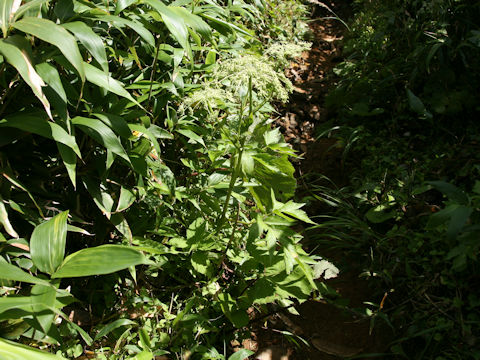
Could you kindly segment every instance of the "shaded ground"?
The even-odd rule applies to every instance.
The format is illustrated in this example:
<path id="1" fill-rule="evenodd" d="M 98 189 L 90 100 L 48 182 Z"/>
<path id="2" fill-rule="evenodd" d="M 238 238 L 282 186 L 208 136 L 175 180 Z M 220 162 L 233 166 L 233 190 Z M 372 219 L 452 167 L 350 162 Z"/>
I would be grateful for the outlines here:
<path id="1" fill-rule="evenodd" d="M 261 320 L 254 332 L 253 339 L 242 345 L 255 350 L 260 347 L 254 359 L 265 360 L 307 359 L 316 360 L 340 359 L 367 353 L 381 353 L 389 343 L 390 331 L 386 326 L 376 326 L 371 329 L 371 320 L 360 312 L 365 310 L 365 302 L 382 303 L 382 298 L 375 298 L 365 282 L 358 277 L 361 270 L 356 267 L 354 260 L 328 249 L 317 249 L 318 253 L 323 254 L 340 268 L 340 276 L 326 282 L 332 290 L 332 300 L 311 300 L 297 307 L 297 315 L 284 311 Z M 304 54 L 301 59 L 288 70 L 288 74 L 295 86 L 295 91 L 282 117 L 276 120 L 286 138 L 304 158 L 297 163 L 298 179 L 307 179 L 306 175 L 322 174 L 331 179 L 336 186 L 340 187 L 345 185 L 348 179 L 341 165 L 342 148 L 336 139 L 327 137 L 315 140 L 316 127 L 328 120 L 329 115 L 324 105 L 324 98 L 329 89 L 335 85 L 334 67 L 341 59 L 341 42 L 345 28 L 339 20 L 324 18 L 333 16 L 328 7 L 345 20 L 351 15 L 348 1 L 334 1 L 322 3 L 311 0 L 316 4 L 310 27 L 314 36 L 312 49 Z M 313 216 L 319 209 L 314 206 L 309 212 Z M 302 343 L 302 339 L 308 342 L 309 346 Z"/>

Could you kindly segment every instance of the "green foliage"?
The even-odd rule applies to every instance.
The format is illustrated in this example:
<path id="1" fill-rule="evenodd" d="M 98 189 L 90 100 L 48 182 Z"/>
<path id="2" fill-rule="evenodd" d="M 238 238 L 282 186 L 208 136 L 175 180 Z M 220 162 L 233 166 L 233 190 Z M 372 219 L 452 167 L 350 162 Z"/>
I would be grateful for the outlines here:
<path id="1" fill-rule="evenodd" d="M 350 183 L 343 190 L 319 185 L 314 192 L 314 198 L 322 200 L 332 212 L 314 219 L 319 223 L 312 234 L 318 241 L 349 252 L 362 261 L 363 275 L 377 288 L 378 304 L 370 304 L 368 311 L 373 321 L 387 321 L 394 331 L 394 337 L 389 345 L 390 353 L 402 358 L 415 359 L 478 359 L 479 309 L 476 290 L 478 271 L 478 179 L 479 171 L 477 115 L 479 110 L 477 96 L 480 77 L 479 48 L 474 39 L 478 29 L 479 3 L 466 1 L 355 1 L 356 15 L 344 44 L 346 58 L 335 69 L 339 85 L 328 95 L 327 104 L 335 114 L 337 127 L 331 131 L 343 148 L 342 165 L 350 174 Z"/>
<path id="2" fill-rule="evenodd" d="M 308 46 L 289 46 L 284 37 L 299 37 L 299 24 L 284 30 L 272 26 L 272 15 L 289 21 L 305 13 L 305 7 L 294 1 L 278 2 L 280 13 L 265 4 L 239 1 L 226 3 L 213 1 L 164 3 L 158 0 L 112 1 L 11 1 L 0 4 L 0 84 L 0 219 L 3 229 L 0 239 L 0 336 L 17 341 L 0 343 L 0 358 L 27 352 L 20 342 L 42 347 L 67 357 L 78 357 L 88 347 L 100 358 L 148 359 L 168 353 L 186 354 L 203 359 L 226 359 L 228 354 L 219 354 L 215 347 L 233 337 L 234 329 L 248 325 L 247 309 L 276 301 L 306 300 L 316 288 L 314 268 L 318 261 L 301 249 L 301 236 L 290 229 L 297 221 L 312 222 L 298 204 L 291 200 L 295 190 L 294 168 L 288 159 L 296 154 L 283 140 L 279 130 L 271 128 L 274 101 L 286 101 L 293 87 L 283 73 L 285 64 Z M 259 24 L 270 29 L 270 51 L 254 36 Z M 90 309 L 90 326 L 73 317 L 85 305 Z M 243 349 L 229 358 L 243 359 L 251 354 Z M 281 47 L 273 45 L 281 38 Z"/>

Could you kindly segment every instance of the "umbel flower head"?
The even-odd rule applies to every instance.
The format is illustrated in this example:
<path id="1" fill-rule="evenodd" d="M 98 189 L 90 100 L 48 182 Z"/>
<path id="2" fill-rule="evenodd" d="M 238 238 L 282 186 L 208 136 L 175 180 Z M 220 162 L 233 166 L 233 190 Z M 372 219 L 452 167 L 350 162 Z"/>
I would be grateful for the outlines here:
<path id="1" fill-rule="evenodd" d="M 283 73 L 275 70 L 272 62 L 265 58 L 252 55 L 248 55 L 235 58 L 227 59 L 214 69 L 213 76 L 217 81 L 223 84 L 235 95 L 240 95 L 248 85 L 251 77 L 252 83 L 252 89 L 256 94 L 257 98 L 267 101 L 275 100 L 285 102 L 288 100 L 288 95 L 293 89 L 292 84 Z"/>

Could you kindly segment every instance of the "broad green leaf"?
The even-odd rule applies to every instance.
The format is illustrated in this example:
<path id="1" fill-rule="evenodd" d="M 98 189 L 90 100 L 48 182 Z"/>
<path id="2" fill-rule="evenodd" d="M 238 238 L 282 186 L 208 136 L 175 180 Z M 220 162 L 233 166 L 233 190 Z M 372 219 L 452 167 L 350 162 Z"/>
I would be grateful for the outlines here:
<path id="1" fill-rule="evenodd" d="M 7 210 L 3 201 L 3 199 L 0 194 L 0 222 L 3 226 L 5 230 L 10 236 L 14 238 L 18 238 L 19 236 L 11 224 L 9 219 Z"/>
<path id="2" fill-rule="evenodd" d="M 68 211 L 64 211 L 51 219 L 35 227 L 30 240 L 30 249 L 32 260 L 37 268 L 41 271 L 50 274 L 54 273 L 62 262 L 65 254 L 65 250 L 67 230 L 67 225 Z"/>
<path id="3" fill-rule="evenodd" d="M 0 120 L 0 127 L 11 127 L 36 134 L 47 138 L 52 139 L 69 147 L 81 158 L 81 154 L 77 144 L 75 138 L 69 134 L 58 124 L 47 120 L 37 115 L 17 115 Z"/>
<path id="4" fill-rule="evenodd" d="M 152 352 L 148 350 L 144 350 L 142 351 L 134 356 L 135 357 L 128 358 L 128 360 L 152 360 L 155 358 Z"/>
<path id="5" fill-rule="evenodd" d="M 127 139 L 131 138 L 132 134 L 128 124 L 121 116 L 105 113 L 99 114 L 101 113 L 93 113 L 92 115 L 96 117 L 102 121 L 114 131 L 115 133 L 124 138 Z"/>
<path id="6" fill-rule="evenodd" d="M 56 46 L 63 54 L 66 58 L 75 68 L 78 72 L 83 82 L 85 81 L 85 72 L 81 55 L 77 45 L 75 37 L 70 34 L 70 33 L 60 26 L 49 20 L 41 18 L 27 17 L 29 18 L 24 18 L 12 24 L 13 27 L 25 33 L 27 33 L 37 37 L 42 40 Z"/>
<path id="7" fill-rule="evenodd" d="M 88 81 L 98 86 L 103 88 L 108 91 L 125 98 L 131 101 L 137 105 L 141 107 L 141 105 L 130 95 L 121 82 L 114 79 L 110 76 L 104 72 L 92 65 L 84 62 L 84 67 L 87 81 Z"/>
<path id="8" fill-rule="evenodd" d="M 96 336 L 95 335 L 94 341 L 96 341 L 109 333 L 119 327 L 126 326 L 137 326 L 138 324 L 131 320 L 127 319 L 118 319 L 106 325 L 102 328 L 101 329 Z"/>
<path id="9" fill-rule="evenodd" d="M 30 87 L 35 95 L 41 102 L 50 119 L 53 119 L 51 114 L 50 105 L 42 89 L 45 84 L 43 80 L 35 70 L 32 63 L 27 54 L 28 54 L 26 49 L 28 45 L 25 43 L 25 39 L 18 36 L 10 36 L 8 39 L 0 40 L 0 52 L 11 65 L 15 67 L 19 74 Z"/>
<path id="10" fill-rule="evenodd" d="M 54 355 L 25 345 L 2 339 L 0 339 L 0 358 L 3 360 L 24 360 L 28 359 L 43 360 L 66 360 L 65 358 L 59 355 Z"/>
<path id="11" fill-rule="evenodd" d="M 129 242 L 131 245 L 133 237 L 132 232 L 128 223 L 123 214 L 119 213 L 114 213 L 116 214 L 112 214 L 110 220 L 112 223 L 121 234 L 125 236 L 125 237 Z"/>
<path id="12" fill-rule="evenodd" d="M 186 8 L 175 6 L 169 6 L 170 10 L 177 15 L 177 17 L 182 19 L 186 25 L 192 29 L 196 32 L 202 35 L 206 39 L 210 38 L 211 34 L 211 28 L 203 19 L 196 15 L 189 12 Z"/>
<path id="13" fill-rule="evenodd" d="M 56 290 L 53 286 L 37 285 L 32 286 L 31 293 L 31 300 L 32 310 L 36 319 L 41 327 L 44 333 L 48 333 L 52 324 L 54 323 L 55 313 L 49 309 L 54 308 L 56 301 Z"/>
<path id="14" fill-rule="evenodd" d="M 34 276 L 29 274 L 18 267 L 14 265 L 10 264 L 0 257 L 0 278 L 7 280 L 17 281 L 31 283 L 35 284 L 50 285 L 47 281 L 38 278 Z"/>
<path id="15" fill-rule="evenodd" d="M 66 257 L 62 264 L 52 276 L 53 278 L 81 277 L 86 276 L 107 274 L 128 268 L 128 267 L 147 263 L 147 260 L 143 254 L 131 248 L 118 245 L 103 245 L 97 247 L 89 248 L 78 251 Z"/>
<path id="16" fill-rule="evenodd" d="M 418 114 L 426 117 L 427 118 L 432 118 L 432 114 L 428 111 L 423 103 L 420 98 L 415 95 L 411 90 L 407 89 L 407 94 L 411 110 L 412 110 Z"/>
<path id="17" fill-rule="evenodd" d="M 0 3 L 0 27 L 3 33 L 3 37 L 6 38 L 8 35 L 8 28 L 10 24 L 10 21 L 12 17 L 19 5 L 20 1 L 21 0 L 2 0 Z"/>
<path id="18" fill-rule="evenodd" d="M 41 6 L 45 3 L 51 0 L 30 0 L 24 4 L 19 7 L 17 11 L 14 12 L 13 22 L 14 21 L 15 21 L 28 11 L 37 8 L 39 11 Z M 22 0 L 17 0 L 18 3 L 22 2 L 20 1 Z"/>
<path id="19" fill-rule="evenodd" d="M 79 128 L 95 140 L 106 148 L 127 161 L 130 162 L 129 158 L 127 154 L 120 141 L 112 130 L 100 120 L 82 117 L 76 117 L 71 120 L 74 125 Z"/>
<path id="20" fill-rule="evenodd" d="M 246 349 L 241 349 L 237 351 L 228 358 L 228 360 L 244 360 L 248 358 L 249 356 L 254 354 L 254 352 Z"/>
<path id="21" fill-rule="evenodd" d="M 108 72 L 108 62 L 104 44 L 100 36 L 95 33 L 90 26 L 87 26 L 84 22 L 76 21 L 67 23 L 60 25 L 63 27 L 75 35 L 75 36 L 81 43 L 92 55 L 97 61 L 105 72 Z"/>
<path id="22" fill-rule="evenodd" d="M 117 15 L 121 12 L 126 8 L 132 4 L 136 3 L 138 1 L 136 0 L 118 0 L 116 3 L 115 11 L 115 15 Z"/>
<path id="23" fill-rule="evenodd" d="M 166 26 L 172 35 L 185 50 L 190 51 L 190 44 L 188 40 L 188 30 L 185 23 L 184 19 L 175 12 L 171 6 L 166 6 L 162 1 L 158 0 L 143 0 L 143 2 L 149 5 L 157 11 L 161 16 Z"/>
<path id="24" fill-rule="evenodd" d="M 461 205 L 469 205 L 469 199 L 465 192 L 459 188 L 452 184 L 442 181 L 430 181 L 426 183 L 432 185 L 436 189 L 444 194 L 449 200 L 457 203 Z"/>

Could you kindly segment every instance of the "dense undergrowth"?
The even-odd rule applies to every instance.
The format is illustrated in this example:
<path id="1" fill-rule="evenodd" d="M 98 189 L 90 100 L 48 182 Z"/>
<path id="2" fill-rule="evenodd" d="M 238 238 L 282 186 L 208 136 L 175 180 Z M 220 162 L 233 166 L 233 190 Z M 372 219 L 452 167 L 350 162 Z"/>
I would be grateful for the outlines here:
<path id="1" fill-rule="evenodd" d="M 0 359 L 47 359 L 57 356 L 108 359 L 149 359 L 167 354 L 168 358 L 197 359 L 226 359 L 230 354 L 229 344 L 250 321 L 247 310 L 276 301 L 285 306 L 308 299 L 326 263 L 305 253 L 300 244 L 301 236 L 290 229 L 296 221 L 312 222 L 293 200 L 296 184 L 289 158 L 296 155 L 272 126 L 273 103 L 286 101 L 292 86 L 283 71 L 289 61 L 310 46 L 303 42 L 305 6 L 293 0 L 255 1 L 176 1 L 168 4 L 158 0 L 5 0 L 0 3 L 0 220 L 3 226 L 0 236 Z M 245 359 L 251 352 L 241 349 L 229 359 Z"/>
<path id="2" fill-rule="evenodd" d="M 379 303 L 370 305 L 368 311 L 374 324 L 384 321 L 393 328 L 394 335 L 384 354 L 375 356 L 414 359 L 480 359 L 480 310 L 478 253 L 480 248 L 480 160 L 479 156 L 480 130 L 478 123 L 480 84 L 479 2 L 454 0 L 422 1 L 358 1 L 353 4 L 355 15 L 344 43 L 344 60 L 334 69 L 339 82 L 326 99 L 327 106 L 335 113 L 334 119 L 319 130 L 323 135 L 338 138 L 337 146 L 343 148 L 343 168 L 349 175 L 349 185 L 341 190 L 331 186 L 316 186 L 315 197 L 330 205 L 332 213 L 314 219 L 322 224 L 314 227 L 310 236 L 328 247 L 335 246 L 361 261 L 365 277 L 369 279 Z"/>

